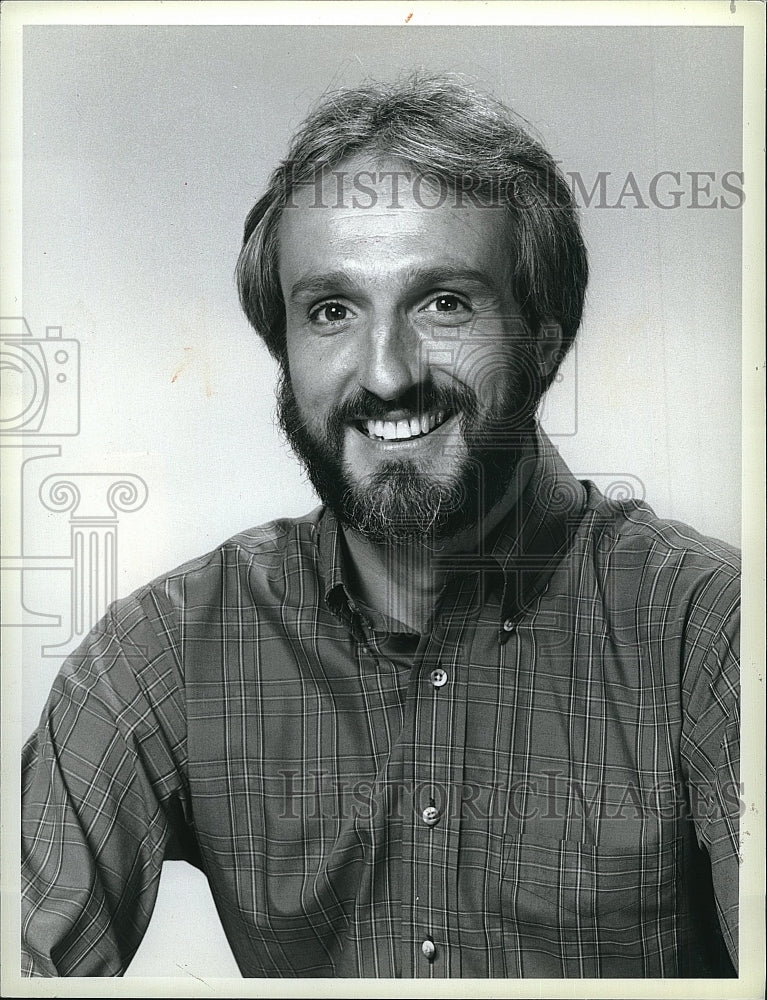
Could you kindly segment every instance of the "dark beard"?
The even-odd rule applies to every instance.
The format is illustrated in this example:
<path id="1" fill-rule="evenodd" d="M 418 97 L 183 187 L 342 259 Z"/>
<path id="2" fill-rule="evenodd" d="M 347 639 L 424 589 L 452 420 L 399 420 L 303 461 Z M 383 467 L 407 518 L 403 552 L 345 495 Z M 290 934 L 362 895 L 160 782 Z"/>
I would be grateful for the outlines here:
<path id="1" fill-rule="evenodd" d="M 427 383 L 415 387 L 397 401 L 387 403 L 363 389 L 333 410 L 327 419 L 324 438 L 312 436 L 299 410 L 287 370 L 281 372 L 277 392 L 277 415 L 283 432 L 302 463 L 321 501 L 344 523 L 375 544 L 399 544 L 419 538 L 442 541 L 480 523 L 506 492 L 519 460 L 531 438 L 540 391 L 529 366 L 519 366 L 506 397 L 493 408 L 494 412 L 481 416 L 476 394 L 464 384 L 456 384 L 450 388 Z M 390 461 L 358 485 L 351 482 L 342 462 L 343 436 L 347 423 L 362 416 L 383 419 L 397 407 L 420 412 L 442 409 L 457 414 L 468 453 L 451 483 L 443 483 L 420 471 L 412 461 Z"/>

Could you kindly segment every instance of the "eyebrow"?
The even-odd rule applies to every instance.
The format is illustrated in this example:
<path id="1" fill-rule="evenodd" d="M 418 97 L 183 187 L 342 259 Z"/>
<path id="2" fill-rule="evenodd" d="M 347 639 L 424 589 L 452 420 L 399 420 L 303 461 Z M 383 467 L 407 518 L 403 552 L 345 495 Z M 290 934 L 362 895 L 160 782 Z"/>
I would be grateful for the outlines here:
<path id="1" fill-rule="evenodd" d="M 447 263 L 427 267 L 415 266 L 409 268 L 405 274 L 405 287 L 423 290 L 440 287 L 456 282 L 473 286 L 486 293 L 500 297 L 501 291 L 487 274 L 482 270 L 466 267 L 462 263 Z M 359 287 L 352 274 L 344 269 L 337 269 L 326 272 L 305 275 L 298 278 L 289 291 L 291 298 L 295 299 L 303 295 L 321 295 L 331 293 L 352 293 Z"/>
<path id="2" fill-rule="evenodd" d="M 343 270 L 334 270 L 326 272 L 305 275 L 299 278 L 292 286 L 290 292 L 290 297 L 294 299 L 304 295 L 320 295 L 334 291 L 353 291 L 356 286 L 351 274 Z"/>

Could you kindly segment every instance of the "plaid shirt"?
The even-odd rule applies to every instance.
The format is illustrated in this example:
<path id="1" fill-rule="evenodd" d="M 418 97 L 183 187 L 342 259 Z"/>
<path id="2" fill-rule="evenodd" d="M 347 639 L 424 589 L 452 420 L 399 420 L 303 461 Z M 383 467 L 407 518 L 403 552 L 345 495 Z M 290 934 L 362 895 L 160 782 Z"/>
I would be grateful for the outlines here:
<path id="1" fill-rule="evenodd" d="M 24 872 L 23 961 L 27 975 L 109 975 L 124 972 L 149 921 L 164 857 L 185 858 L 205 871 L 229 941 L 244 976 L 435 977 L 653 977 L 723 975 L 736 960 L 738 885 L 738 565 L 735 550 L 676 523 L 659 520 L 643 502 L 607 500 L 591 483 L 577 483 L 543 436 L 535 471 L 488 552 L 458 561 L 426 635 L 387 635 L 356 606 L 344 583 L 342 534 L 327 511 L 254 529 L 116 603 L 62 670 L 24 758 L 23 861 Z"/>

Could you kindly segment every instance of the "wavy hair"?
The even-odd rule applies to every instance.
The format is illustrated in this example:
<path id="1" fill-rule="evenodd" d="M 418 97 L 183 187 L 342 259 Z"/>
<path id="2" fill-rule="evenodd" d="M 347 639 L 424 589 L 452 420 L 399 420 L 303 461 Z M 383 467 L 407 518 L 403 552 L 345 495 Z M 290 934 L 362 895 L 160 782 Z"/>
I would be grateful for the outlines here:
<path id="1" fill-rule="evenodd" d="M 373 83 L 325 95 L 294 136 L 287 156 L 271 174 L 266 191 L 247 216 L 236 273 L 240 302 L 248 320 L 283 368 L 287 367 L 285 313 L 278 272 L 278 229 L 283 210 L 295 189 L 315 181 L 317 169 L 330 169 L 359 152 L 399 159 L 419 177 L 438 180 L 451 191 L 470 192 L 488 202 L 505 204 L 511 221 L 509 250 L 512 260 L 512 293 L 533 336 L 537 335 L 544 320 L 560 324 L 563 342 L 560 362 L 575 338 L 581 319 L 588 276 L 588 262 L 572 192 L 550 154 L 531 135 L 522 119 L 500 102 L 459 81 L 456 77 L 414 75 L 399 83 Z M 541 389 L 548 388 L 556 370 L 550 372 Z"/>

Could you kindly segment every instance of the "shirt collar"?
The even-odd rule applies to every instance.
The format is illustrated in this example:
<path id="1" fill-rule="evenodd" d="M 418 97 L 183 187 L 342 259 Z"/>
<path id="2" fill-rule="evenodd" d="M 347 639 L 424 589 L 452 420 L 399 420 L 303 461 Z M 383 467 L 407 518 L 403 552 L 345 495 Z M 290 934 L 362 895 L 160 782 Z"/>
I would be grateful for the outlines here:
<path id="1" fill-rule="evenodd" d="M 340 526 L 336 518 L 328 508 L 324 508 L 319 526 L 318 548 L 319 552 L 319 565 L 324 581 L 324 596 L 331 610 L 337 611 L 341 601 L 350 599 L 344 583 L 342 544 Z"/>
<path id="2" fill-rule="evenodd" d="M 546 434 L 539 427 L 536 440 L 536 455 L 531 460 L 533 467 L 519 501 L 510 512 L 502 524 L 492 549 L 492 555 L 501 569 L 504 579 L 504 594 L 502 604 L 502 618 L 508 623 L 514 621 L 542 591 L 565 553 L 582 518 L 586 503 L 586 489 L 573 475 Z"/>
<path id="3" fill-rule="evenodd" d="M 516 475 L 527 480 L 517 501 L 488 541 L 486 549 L 472 556 L 462 555 L 456 562 L 456 570 L 478 570 L 499 578 L 503 586 L 501 610 L 502 622 L 513 623 L 542 591 L 565 552 L 584 511 L 586 496 L 585 488 L 575 478 L 544 431 L 537 427 L 534 452 Z M 345 582 L 341 529 L 335 516 L 325 507 L 321 518 L 318 543 L 320 568 L 324 583 L 324 596 L 330 610 L 348 620 L 355 616 L 355 606 Z"/>

